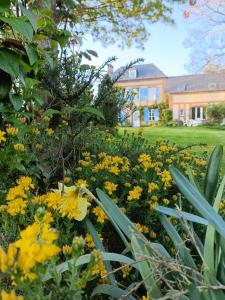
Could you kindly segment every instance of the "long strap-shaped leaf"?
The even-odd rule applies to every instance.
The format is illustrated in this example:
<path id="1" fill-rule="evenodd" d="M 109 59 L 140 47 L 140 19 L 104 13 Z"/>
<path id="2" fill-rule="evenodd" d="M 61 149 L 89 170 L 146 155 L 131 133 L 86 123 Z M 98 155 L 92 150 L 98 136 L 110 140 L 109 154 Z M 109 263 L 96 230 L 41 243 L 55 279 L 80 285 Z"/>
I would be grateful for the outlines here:
<path id="1" fill-rule="evenodd" d="M 98 234 L 95 229 L 95 228 L 90 220 L 90 219 L 87 218 L 85 221 L 87 228 L 92 237 L 94 243 L 97 249 L 103 252 L 106 252 L 104 247 L 100 239 L 99 238 Z M 109 274 L 108 277 L 109 280 L 111 281 L 112 285 L 116 285 L 117 286 L 116 280 L 114 274 L 112 272 L 112 267 L 109 261 L 104 261 L 104 264 Z"/>
<path id="2" fill-rule="evenodd" d="M 167 215 L 174 217 L 178 219 L 181 219 L 188 220 L 188 221 L 200 224 L 208 226 L 208 221 L 203 218 L 200 217 L 196 215 L 185 212 L 170 208 L 162 206 L 155 206 L 154 209 L 159 212 L 164 214 Z"/>
<path id="3" fill-rule="evenodd" d="M 192 185 L 184 175 L 173 166 L 170 168 L 172 177 L 179 189 L 186 198 L 209 223 L 225 238 L 225 224 L 224 220 L 220 217 L 210 205 L 207 201 L 198 190 L 194 187 Z"/>
<path id="4" fill-rule="evenodd" d="M 140 273 L 141 273 L 142 279 L 150 297 L 157 298 L 161 297 L 161 292 L 159 287 L 154 276 L 155 263 L 150 258 L 156 255 L 151 251 L 146 246 L 141 238 L 137 238 L 133 233 L 131 240 L 131 244 L 134 256 L 138 264 Z"/>
<path id="5" fill-rule="evenodd" d="M 99 189 L 96 189 L 97 194 L 100 200 L 99 202 L 97 199 L 97 203 L 101 206 L 112 222 L 113 226 L 115 224 L 116 226 L 120 228 L 120 229 L 129 240 L 131 240 L 132 232 L 141 235 L 142 239 L 147 239 L 141 234 L 139 232 L 136 227 L 129 219 L 126 215 L 122 213 L 120 209 L 109 197 L 107 197 L 109 196 Z M 170 257 L 169 253 L 166 250 L 161 244 L 157 243 L 152 244 L 155 249 L 160 252 L 160 254 L 168 258 Z"/>
<path id="6" fill-rule="evenodd" d="M 205 239 L 204 250 L 204 258 L 206 266 L 205 267 L 205 275 L 206 279 L 212 278 L 213 277 L 214 279 L 217 272 L 217 267 L 215 264 L 215 255 L 214 251 L 215 243 L 215 230 L 213 226 L 209 225 L 207 228 Z M 217 211 L 218 213 L 220 203 L 222 199 L 225 185 L 225 176 L 224 176 L 217 193 L 213 207 L 216 213 Z"/>
<path id="7" fill-rule="evenodd" d="M 112 285 L 106 284 L 101 284 L 103 285 L 98 285 L 93 291 L 91 296 L 93 297 L 100 294 L 108 295 L 109 296 L 113 298 L 111 299 L 122 299 L 126 296 L 127 297 L 124 299 L 130 300 L 138 300 L 132 296 L 131 295 L 125 296 L 129 293 L 129 291 L 121 289 L 121 288 L 116 287 Z"/>
<path id="8" fill-rule="evenodd" d="M 87 254 L 82 256 L 81 256 L 77 259 L 71 259 L 63 263 L 59 264 L 56 268 L 56 272 L 60 274 L 68 270 L 70 265 L 73 264 L 78 267 L 88 263 L 90 262 L 92 258 L 91 254 Z M 114 253 L 109 253 L 111 252 L 107 253 L 103 253 L 102 256 L 102 260 L 105 261 L 110 261 L 119 262 L 124 264 L 128 264 L 137 269 L 138 269 L 138 265 L 137 265 L 136 261 L 126 256 Z M 43 280 L 44 282 L 47 281 L 52 278 L 51 272 L 47 272 Z"/>
<path id="9" fill-rule="evenodd" d="M 172 240 L 180 258 L 186 266 L 190 267 L 192 269 L 197 269 L 196 265 L 190 253 L 190 250 L 186 247 L 184 242 L 172 224 L 164 215 L 161 215 L 159 218 L 164 228 Z"/>
<path id="10" fill-rule="evenodd" d="M 208 164 L 207 173 L 205 178 L 204 187 L 204 194 L 207 200 L 212 204 L 214 199 L 219 178 L 219 176 L 220 168 L 223 156 L 223 147 L 220 145 L 219 145 L 215 147 L 210 157 L 209 163 Z"/>

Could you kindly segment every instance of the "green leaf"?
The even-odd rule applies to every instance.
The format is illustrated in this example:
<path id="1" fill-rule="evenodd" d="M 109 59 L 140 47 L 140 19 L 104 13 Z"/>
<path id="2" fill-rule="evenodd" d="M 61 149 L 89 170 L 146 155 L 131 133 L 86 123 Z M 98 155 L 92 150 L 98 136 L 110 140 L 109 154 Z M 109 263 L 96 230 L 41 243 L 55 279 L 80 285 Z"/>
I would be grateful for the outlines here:
<path id="1" fill-rule="evenodd" d="M 98 57 L 98 55 L 96 51 L 92 50 L 86 50 L 89 54 L 93 56 Z"/>
<path id="2" fill-rule="evenodd" d="M 140 234 L 136 227 L 129 219 L 126 215 L 122 213 L 120 209 L 112 200 L 108 195 L 99 189 L 97 187 L 96 191 L 98 196 L 101 201 L 95 200 L 99 206 L 103 209 L 110 219 L 112 221 L 113 225 L 116 224 L 128 239 L 131 240 L 132 233 L 135 233 Z M 168 258 L 170 255 L 162 245 L 157 243 L 152 243 L 153 247 L 158 251 L 164 256 Z M 141 234 L 142 238 L 146 240 L 145 236 Z"/>
<path id="3" fill-rule="evenodd" d="M 18 111 L 21 109 L 24 103 L 24 101 L 22 95 L 15 94 L 11 94 L 10 92 L 9 97 L 11 102 L 15 110 Z"/>
<path id="4" fill-rule="evenodd" d="M 194 187 L 192 185 L 186 177 L 179 171 L 173 166 L 170 168 L 172 177 L 174 180 L 179 189 L 186 198 L 209 223 L 210 224 L 225 238 L 225 223 L 223 219 L 218 215 L 199 191 Z"/>
<path id="5" fill-rule="evenodd" d="M 188 175 L 189 179 L 193 186 L 195 186 L 201 193 L 201 191 L 198 181 L 197 183 L 195 177 L 194 177 L 191 169 L 190 166 L 187 166 Z"/>
<path id="6" fill-rule="evenodd" d="M 75 107 L 69 106 L 71 107 L 67 107 L 63 110 L 66 112 L 71 113 L 88 113 L 93 114 L 103 119 L 104 119 L 104 117 L 102 113 L 97 109 L 93 107 L 87 107 L 81 108 Z"/>
<path id="7" fill-rule="evenodd" d="M 35 32 L 37 32 L 37 17 L 33 15 L 33 13 L 29 10 L 25 8 L 22 4 L 19 4 L 20 7 L 24 16 L 26 16 L 29 21 L 31 24 Z"/>
<path id="8" fill-rule="evenodd" d="M 188 213 L 181 211 L 166 207 L 162 206 L 155 206 L 154 209 L 159 212 L 164 214 L 167 215 L 174 217 L 178 219 L 184 219 L 189 221 L 192 222 L 208 226 L 208 221 L 203 218 L 200 217 L 193 214 Z"/>
<path id="9" fill-rule="evenodd" d="M 38 56 L 37 52 L 33 47 L 29 45 L 25 45 L 25 47 L 29 60 L 30 64 L 32 65 L 38 60 Z"/>
<path id="10" fill-rule="evenodd" d="M 126 296 L 129 292 L 120 288 L 116 287 L 112 285 L 106 284 L 101 284 L 103 285 L 98 285 L 93 291 L 91 297 L 93 297 L 97 295 L 101 295 L 101 294 L 110 296 L 113 299 L 123 299 L 123 297 L 125 297 L 124 299 L 133 300 L 137 300 L 137 299 L 130 295 L 128 296 Z"/>
<path id="11" fill-rule="evenodd" d="M 60 114 L 60 111 L 59 111 L 55 109 L 49 109 L 45 110 L 42 114 L 42 117 L 46 116 L 50 116 L 56 114 Z"/>
<path id="12" fill-rule="evenodd" d="M 207 173 L 205 178 L 204 187 L 204 194 L 207 200 L 211 203 L 213 203 L 214 197 L 216 192 L 217 184 L 218 186 L 219 174 L 223 156 L 223 147 L 220 145 L 215 147 L 210 157 L 209 163 L 208 164 Z"/>
<path id="13" fill-rule="evenodd" d="M 59 264 L 56 268 L 56 272 L 60 274 L 68 270 L 71 264 L 75 264 L 76 267 L 81 266 L 87 264 L 91 261 L 92 257 L 91 254 L 88 254 L 81 256 L 77 259 L 71 259 L 63 263 Z M 139 269 L 137 265 L 136 264 L 135 260 L 132 259 L 126 256 L 115 253 L 105 252 L 107 253 L 102 253 L 102 260 L 105 261 L 112 261 L 121 263 L 126 264 L 132 265 L 134 268 L 138 270 Z M 52 277 L 51 273 L 47 272 L 43 280 L 44 282 L 47 281 L 52 278 Z"/>
<path id="14" fill-rule="evenodd" d="M 21 17 L 15 18 L 17 17 L 12 17 L 8 18 L 4 17 L 0 17 L 0 21 L 1 20 L 9 25 L 14 30 L 20 33 L 30 42 L 32 41 L 33 37 L 33 29 L 31 25 L 31 24 L 26 21 Z"/>
<path id="15" fill-rule="evenodd" d="M 6 11 L 10 8 L 10 0 L 1 0 L 0 7 L 0 13 L 4 13 Z"/>
<path id="16" fill-rule="evenodd" d="M 14 78 L 18 76 L 19 76 L 19 60 L 20 58 L 18 54 L 6 48 L 0 48 L 0 69 L 1 69 L 12 76 Z"/>
<path id="17" fill-rule="evenodd" d="M 139 237 L 136 237 L 135 234 L 132 234 L 131 243 L 132 248 L 134 256 L 140 271 L 141 276 L 147 290 L 147 291 L 152 298 L 157 298 L 161 296 L 161 292 L 153 275 L 154 274 L 154 270 L 156 267 L 154 260 L 150 260 L 152 259 L 150 258 L 155 256 L 153 252 L 148 249 L 147 248 L 144 242 L 139 235 Z"/>
<path id="18" fill-rule="evenodd" d="M 26 77 L 24 81 L 25 81 L 26 90 L 27 88 L 28 90 L 31 89 L 36 85 L 40 83 L 40 81 L 36 79 L 32 78 Z"/>
<path id="19" fill-rule="evenodd" d="M 185 265 L 191 268 L 196 270 L 197 268 L 193 259 L 190 253 L 190 251 L 186 246 L 184 242 L 170 221 L 163 215 L 159 216 L 161 223 L 173 242 L 178 254 L 178 255 Z"/>
<path id="20" fill-rule="evenodd" d="M 102 252 L 106 252 L 104 247 L 100 239 L 99 238 L 98 234 L 90 220 L 91 219 L 86 218 L 85 221 L 87 228 L 88 231 L 91 235 L 94 243 L 96 247 L 96 249 L 100 250 Z M 107 261 L 104 262 L 106 268 L 108 272 L 109 273 L 110 273 L 107 277 L 111 282 L 113 285 L 117 286 L 116 280 L 114 274 L 112 272 L 112 268 L 111 264 Z"/>
<path id="21" fill-rule="evenodd" d="M 219 258 L 215 258 L 214 246 L 215 248 L 215 230 L 213 226 L 209 225 L 207 229 L 205 238 L 204 251 L 205 269 L 205 277 L 208 278 L 215 278 L 216 276 L 217 271 L 217 267 L 215 264 L 215 260 Z M 219 206 L 222 199 L 225 185 L 225 175 L 219 187 L 215 200 L 213 207 L 214 211 L 217 212 L 219 211 Z"/>

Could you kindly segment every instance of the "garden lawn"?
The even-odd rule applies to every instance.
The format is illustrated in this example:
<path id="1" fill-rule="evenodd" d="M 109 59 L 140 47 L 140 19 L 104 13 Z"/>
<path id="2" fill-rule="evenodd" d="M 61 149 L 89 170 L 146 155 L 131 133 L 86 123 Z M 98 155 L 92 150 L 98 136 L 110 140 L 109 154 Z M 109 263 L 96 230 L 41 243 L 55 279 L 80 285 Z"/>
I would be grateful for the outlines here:
<path id="1" fill-rule="evenodd" d="M 195 153 L 200 154 L 206 151 L 210 153 L 214 147 L 219 144 L 225 146 L 225 132 L 224 130 L 202 127 L 144 127 L 143 136 L 148 139 L 150 143 L 154 143 L 159 138 L 163 139 L 168 140 L 177 144 L 187 146 L 193 144 L 204 144 L 206 145 L 192 147 L 190 151 Z M 133 132 L 138 132 L 138 129 L 127 127 L 119 130 L 121 135 L 125 129 L 130 133 Z M 224 146 L 224 152 L 223 169 L 225 172 L 225 148 Z"/>

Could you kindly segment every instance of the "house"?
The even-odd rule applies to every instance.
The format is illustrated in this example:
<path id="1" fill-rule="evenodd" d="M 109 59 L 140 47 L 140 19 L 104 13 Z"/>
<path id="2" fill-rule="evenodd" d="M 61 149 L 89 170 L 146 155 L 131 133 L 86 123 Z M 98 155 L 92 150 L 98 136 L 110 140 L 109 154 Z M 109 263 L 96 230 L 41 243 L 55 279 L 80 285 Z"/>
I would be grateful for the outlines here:
<path id="1" fill-rule="evenodd" d="M 210 105 L 225 102 L 225 72 L 204 74 L 189 75 L 168 77 L 157 67 L 153 64 L 143 64 L 139 65 L 135 65 L 131 68 L 117 81 L 117 85 L 125 88 L 128 92 L 132 92 L 136 95 L 134 99 L 137 109 L 132 115 L 130 120 L 133 126 L 139 126 L 141 121 L 142 125 L 159 121 L 159 117 L 160 115 L 158 105 L 167 99 L 168 101 L 169 108 L 172 112 L 172 118 L 176 121 L 181 121 L 185 124 L 190 125 L 200 124 L 207 118 L 206 111 L 207 106 Z M 117 74 L 123 69 L 121 68 L 114 72 L 110 64 L 110 75 Z"/>

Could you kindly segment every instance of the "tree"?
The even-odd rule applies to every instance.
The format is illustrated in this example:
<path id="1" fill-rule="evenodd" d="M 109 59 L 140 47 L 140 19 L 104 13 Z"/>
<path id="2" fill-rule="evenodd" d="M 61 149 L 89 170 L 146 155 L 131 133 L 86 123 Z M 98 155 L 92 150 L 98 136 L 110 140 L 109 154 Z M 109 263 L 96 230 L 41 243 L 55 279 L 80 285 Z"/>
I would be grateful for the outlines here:
<path id="1" fill-rule="evenodd" d="M 192 50 L 190 57 L 190 61 L 187 67 L 188 70 L 195 73 L 198 72 L 211 72 L 218 71 L 224 68 L 225 64 L 225 40 L 224 36 L 225 24 L 225 2 L 222 0 L 216 0 L 212 1 L 208 0 L 199 0 L 195 1 L 194 5 L 189 5 L 189 7 L 184 13 L 184 18 L 189 18 L 192 22 L 195 21 L 195 27 L 190 33 L 190 37 L 184 41 L 184 45 Z"/>
<path id="2" fill-rule="evenodd" d="M 78 42 L 83 35 L 89 33 L 96 40 L 101 40 L 104 45 L 108 44 L 117 43 L 122 46 L 134 44 L 142 47 L 149 33 L 147 29 L 147 24 L 162 21 L 169 23 L 174 23 L 173 19 L 171 18 L 172 8 L 171 3 L 183 3 L 185 0 L 130 0 L 93 0 L 89 1 L 85 0 L 53 0 L 50 9 L 52 12 L 52 16 L 55 22 L 64 29 L 68 29 L 75 37 L 75 42 Z M 45 1 L 35 1 L 35 5 L 39 8 L 46 2 L 50 2 L 47 0 Z"/>

